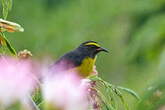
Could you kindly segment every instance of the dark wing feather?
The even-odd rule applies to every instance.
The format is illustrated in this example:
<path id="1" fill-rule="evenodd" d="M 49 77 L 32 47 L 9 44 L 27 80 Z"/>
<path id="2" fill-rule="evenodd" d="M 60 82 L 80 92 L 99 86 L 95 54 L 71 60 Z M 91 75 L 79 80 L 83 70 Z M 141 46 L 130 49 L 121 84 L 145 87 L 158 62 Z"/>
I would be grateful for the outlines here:
<path id="1" fill-rule="evenodd" d="M 85 56 L 79 51 L 78 50 L 74 50 L 74 51 L 69 52 L 64 55 L 57 60 L 52 66 L 51 64 L 51 69 L 53 69 L 53 71 L 64 70 L 68 70 L 76 67 L 81 65 L 82 61 L 83 60 Z"/>

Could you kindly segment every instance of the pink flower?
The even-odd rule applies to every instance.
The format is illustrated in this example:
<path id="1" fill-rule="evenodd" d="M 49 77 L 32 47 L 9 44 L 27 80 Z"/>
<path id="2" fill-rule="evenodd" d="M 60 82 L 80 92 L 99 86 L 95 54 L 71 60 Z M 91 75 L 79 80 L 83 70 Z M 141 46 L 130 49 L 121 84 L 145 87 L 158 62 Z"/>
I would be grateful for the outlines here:
<path id="1" fill-rule="evenodd" d="M 44 80 L 44 83 L 42 87 L 44 98 L 47 103 L 53 104 L 54 107 L 58 110 L 87 110 L 87 99 L 86 92 L 80 86 L 80 78 L 77 77 L 74 72 L 62 72 L 58 73 L 50 78 L 49 76 L 48 78 Z M 49 110 L 48 108 L 47 110 Z"/>
<path id="2" fill-rule="evenodd" d="M 35 81 L 35 77 L 33 73 L 33 69 L 31 64 L 30 61 L 22 60 L 15 59 L 10 57 L 2 57 L 1 55 L 0 60 L 0 102 L 4 103 L 5 104 L 9 104 L 13 102 L 14 101 L 18 100 L 22 100 L 28 96 L 32 90 L 34 86 Z"/>

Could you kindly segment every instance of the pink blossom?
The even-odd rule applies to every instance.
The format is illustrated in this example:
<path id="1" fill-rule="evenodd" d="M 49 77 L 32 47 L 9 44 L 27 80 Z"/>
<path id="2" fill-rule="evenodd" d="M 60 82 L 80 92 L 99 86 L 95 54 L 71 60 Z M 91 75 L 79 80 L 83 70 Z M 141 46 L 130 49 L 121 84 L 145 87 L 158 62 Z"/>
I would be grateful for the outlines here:
<path id="1" fill-rule="evenodd" d="M 6 104 L 8 104 L 12 103 L 12 101 L 18 100 L 22 100 L 29 95 L 33 88 L 34 87 L 35 77 L 33 73 L 33 69 L 30 61 L 22 60 L 15 59 L 10 57 L 0 57 L 0 102 L 2 102 Z"/>
<path id="2" fill-rule="evenodd" d="M 47 103 L 53 103 L 53 105 L 59 109 L 64 110 L 87 110 L 87 98 L 86 93 L 82 87 L 80 87 L 80 78 L 77 76 L 76 76 L 74 72 L 65 72 L 67 71 L 58 73 L 52 77 L 51 78 L 49 77 L 44 80 L 44 83 L 42 88 L 43 92 L 44 98 L 45 99 Z"/>

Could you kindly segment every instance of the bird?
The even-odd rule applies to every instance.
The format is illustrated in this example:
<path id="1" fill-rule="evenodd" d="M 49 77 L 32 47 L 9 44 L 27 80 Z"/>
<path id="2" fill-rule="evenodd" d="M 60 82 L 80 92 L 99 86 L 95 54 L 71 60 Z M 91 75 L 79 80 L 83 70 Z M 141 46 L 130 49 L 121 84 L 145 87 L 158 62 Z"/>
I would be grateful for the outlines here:
<path id="1" fill-rule="evenodd" d="M 51 65 L 51 70 L 52 70 L 57 73 L 59 73 L 56 71 L 61 71 L 76 70 L 76 73 L 78 73 L 78 77 L 79 76 L 83 78 L 85 78 L 91 75 L 93 71 L 93 67 L 95 66 L 96 58 L 97 58 L 97 54 L 101 52 L 107 52 L 108 54 L 108 50 L 102 47 L 100 47 L 102 46 L 95 41 L 90 41 L 92 40 L 81 43 L 78 47 L 71 51 L 65 54 L 59 58 L 56 62 Z"/>

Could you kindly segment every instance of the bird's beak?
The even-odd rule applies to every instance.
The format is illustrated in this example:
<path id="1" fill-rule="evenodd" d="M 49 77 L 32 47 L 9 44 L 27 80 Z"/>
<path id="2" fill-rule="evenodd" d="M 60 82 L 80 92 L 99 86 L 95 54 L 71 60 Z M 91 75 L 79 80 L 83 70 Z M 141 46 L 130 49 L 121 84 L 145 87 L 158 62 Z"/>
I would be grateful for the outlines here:
<path id="1" fill-rule="evenodd" d="M 108 53 L 110 52 L 106 49 L 102 47 L 101 47 L 96 50 L 98 51 L 103 51 Z"/>

